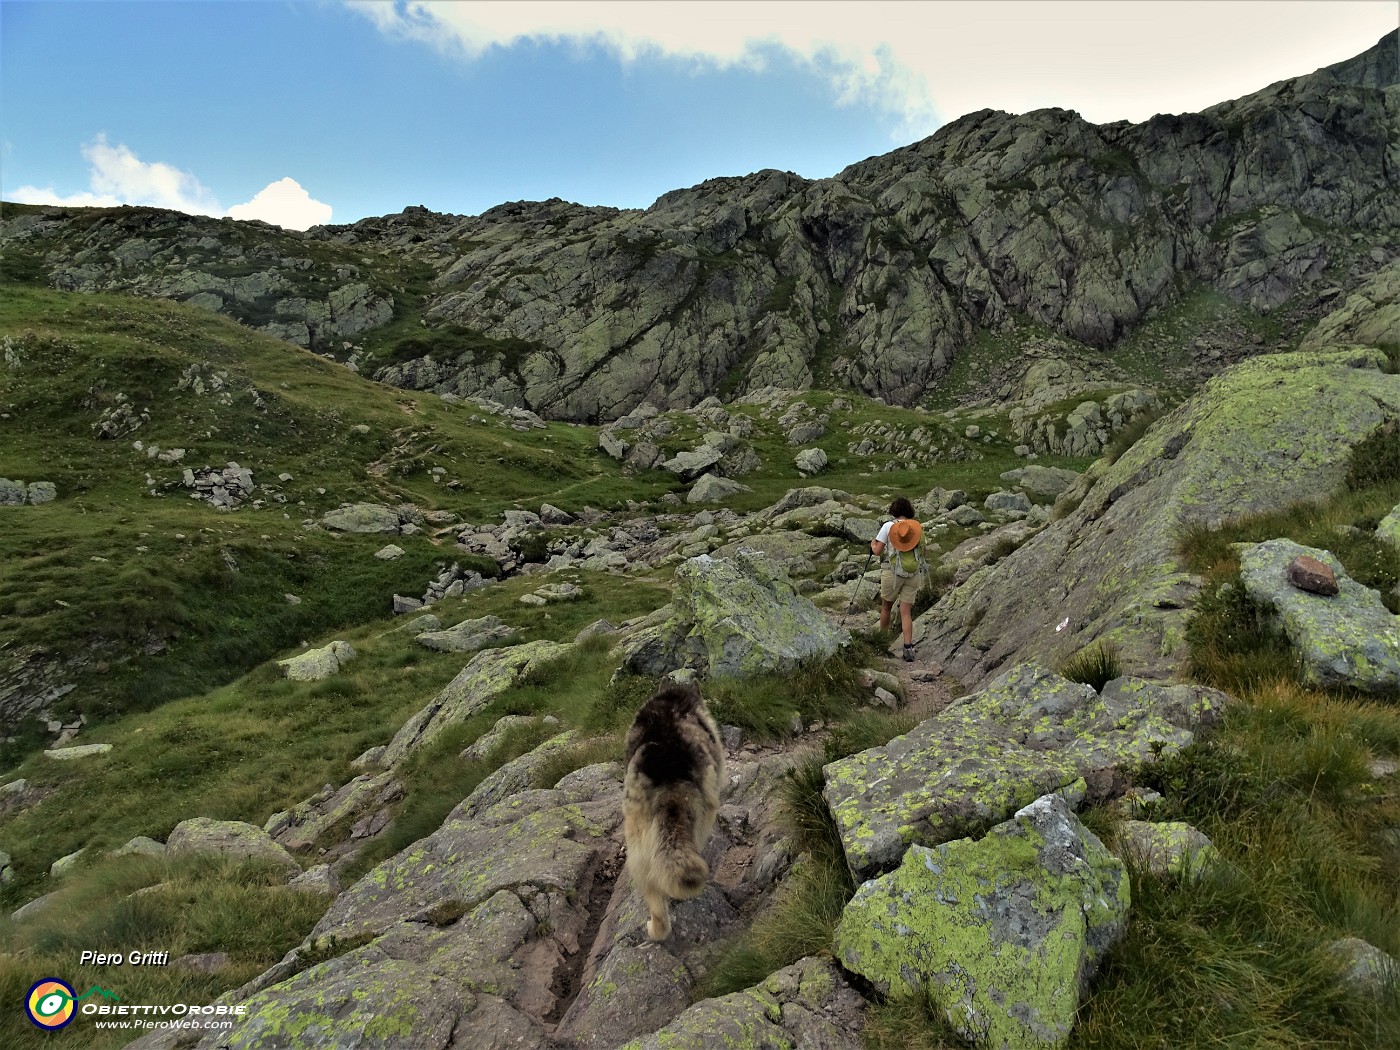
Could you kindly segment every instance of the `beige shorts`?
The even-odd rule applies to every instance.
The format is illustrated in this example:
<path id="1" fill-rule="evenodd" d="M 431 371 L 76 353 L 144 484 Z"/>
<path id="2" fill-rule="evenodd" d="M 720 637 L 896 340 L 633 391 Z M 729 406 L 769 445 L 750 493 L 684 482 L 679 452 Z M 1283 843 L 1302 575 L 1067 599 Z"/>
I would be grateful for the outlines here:
<path id="1" fill-rule="evenodd" d="M 922 579 L 921 575 L 906 577 L 897 577 L 892 568 L 886 566 L 881 574 L 880 596 L 883 601 L 887 602 L 912 605 L 917 597 Z"/>

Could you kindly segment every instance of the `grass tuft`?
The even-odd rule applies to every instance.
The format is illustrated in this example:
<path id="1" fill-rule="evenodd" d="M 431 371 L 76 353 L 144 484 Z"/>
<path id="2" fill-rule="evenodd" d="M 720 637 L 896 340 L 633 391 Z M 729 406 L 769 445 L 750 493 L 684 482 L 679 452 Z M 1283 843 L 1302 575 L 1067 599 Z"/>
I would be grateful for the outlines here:
<path id="1" fill-rule="evenodd" d="M 1123 671 L 1117 647 L 1112 641 L 1103 640 L 1083 649 L 1060 665 L 1058 672 L 1061 676 L 1073 682 L 1088 684 L 1098 692 L 1109 682 L 1123 675 Z"/>

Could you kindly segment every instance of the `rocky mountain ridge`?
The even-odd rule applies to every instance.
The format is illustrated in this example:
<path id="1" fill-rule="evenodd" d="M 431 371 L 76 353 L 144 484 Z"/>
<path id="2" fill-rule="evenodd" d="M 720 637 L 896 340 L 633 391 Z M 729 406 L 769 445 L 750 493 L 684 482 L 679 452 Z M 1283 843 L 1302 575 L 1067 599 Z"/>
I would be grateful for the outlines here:
<path id="1" fill-rule="evenodd" d="M 1250 317 L 1271 316 L 1281 337 L 1374 274 L 1400 247 L 1400 105 L 1394 32 L 1361 56 L 1197 113 L 1094 126 L 1069 110 L 969 113 L 919 143 L 852 165 L 829 180 L 765 171 L 669 192 L 641 212 L 546 201 L 506 203 L 475 217 L 439 215 L 422 208 L 298 235 L 257 224 L 195 218 L 151 210 L 8 209 L 0 230 L 6 268 L 66 289 L 127 291 L 194 302 L 359 366 L 371 361 L 376 378 L 407 388 L 485 396 L 553 418 L 589 421 L 617 419 L 645 402 L 667 409 L 770 387 L 845 387 L 907 406 L 941 391 L 954 365 L 984 342 L 996 363 L 1020 357 L 1026 324 L 1057 335 L 1110 372 L 1126 338 L 1149 318 L 1203 291 L 1224 296 Z M 1253 341 L 1234 340 L 1227 358 L 1256 351 Z"/>

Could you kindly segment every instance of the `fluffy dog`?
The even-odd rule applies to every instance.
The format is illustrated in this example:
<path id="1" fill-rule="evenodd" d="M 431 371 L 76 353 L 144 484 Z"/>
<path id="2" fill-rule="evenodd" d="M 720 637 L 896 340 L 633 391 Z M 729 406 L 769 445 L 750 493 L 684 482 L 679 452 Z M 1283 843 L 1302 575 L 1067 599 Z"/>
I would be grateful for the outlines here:
<path id="1" fill-rule="evenodd" d="M 627 736 L 623 810 L 628 869 L 649 910 L 648 937 L 663 941 L 670 933 L 669 899 L 690 899 L 702 893 L 710 872 L 701 852 L 713 828 L 720 805 L 719 795 L 724 775 L 724 757 L 718 730 L 694 684 L 664 684 L 639 711 Z"/>

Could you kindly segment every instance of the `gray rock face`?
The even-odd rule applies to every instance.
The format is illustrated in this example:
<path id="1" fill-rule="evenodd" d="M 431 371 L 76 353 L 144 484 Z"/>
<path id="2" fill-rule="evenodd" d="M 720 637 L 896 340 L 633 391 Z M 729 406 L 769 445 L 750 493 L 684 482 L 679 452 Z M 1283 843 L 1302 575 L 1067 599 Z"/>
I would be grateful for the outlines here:
<path id="1" fill-rule="evenodd" d="M 696 450 L 679 453 L 662 464 L 663 468 L 676 474 L 684 481 L 694 480 L 717 465 L 724 456 L 720 449 L 709 446 L 703 446 Z"/>
<path id="2" fill-rule="evenodd" d="M 685 666 L 714 678 L 744 678 L 759 674 L 791 671 L 807 660 L 830 655 L 849 642 L 849 633 L 833 626 L 811 601 L 799 594 L 779 567 L 760 552 L 741 548 L 732 557 L 720 559 L 704 555 L 684 561 L 677 569 L 672 604 L 675 614 L 663 624 L 639 632 L 629 644 L 624 665 L 640 673 L 659 676 Z"/>
<path id="3" fill-rule="evenodd" d="M 708 1050 L 719 1045 L 828 1050 L 859 1050 L 864 1045 L 860 1037 L 866 1003 L 837 968 L 825 960 L 807 957 L 775 973 L 749 990 L 697 1003 L 659 1031 L 625 1044 L 624 1050 Z"/>
<path id="4" fill-rule="evenodd" d="M 575 777 L 569 790 L 533 791 L 469 819 L 453 813 L 437 832 L 383 863 L 338 896 L 307 942 L 307 947 L 359 937 L 370 942 L 294 975 L 295 956 L 258 979 L 245 1016 L 233 1031 L 206 1036 L 206 1044 L 244 1049 L 313 1039 L 324 1046 L 403 1047 L 409 1037 L 414 1048 L 460 1047 L 465 1032 L 472 1047 L 519 1047 L 542 1050 L 551 1044 L 545 1026 L 564 986 L 566 959 L 579 951 L 592 905 L 604 903 L 619 865 L 619 845 L 613 834 L 620 818 L 618 779 Z"/>
<path id="5" fill-rule="evenodd" d="M 1189 745 L 1196 727 L 1217 717 L 1228 698 L 1217 690 L 1185 685 L 1167 686 L 1136 678 L 1120 678 L 1108 683 L 1100 694 L 1030 664 L 1006 672 L 981 692 L 963 697 L 907 734 L 885 744 L 827 765 L 824 795 L 839 830 L 850 869 L 858 881 L 896 866 L 910 842 L 933 845 L 987 828 L 1039 796 L 1067 787 L 1090 772 L 1151 760 Z"/>
<path id="6" fill-rule="evenodd" d="M 290 875 L 301 875 L 301 867 L 283 847 L 279 845 L 261 828 L 239 821 L 223 821 L 199 817 L 180 822 L 172 831 L 166 843 L 167 855 L 174 857 L 184 854 L 215 854 L 239 860 L 254 860 L 270 863 L 282 868 Z"/>
<path id="7" fill-rule="evenodd" d="M 1015 469 L 1000 474 L 1001 480 L 1018 486 L 1030 495 L 1052 499 L 1071 485 L 1081 476 L 1077 473 L 1068 469 L 1046 467 L 1035 464 Z"/>
<path id="8" fill-rule="evenodd" d="M 5 250 L 54 257 L 50 281 L 63 290 L 120 290 L 195 302 L 306 345 L 341 350 L 341 338 L 391 319 L 395 270 L 368 261 L 384 252 L 426 266 L 433 276 L 426 323 L 463 325 L 480 335 L 473 350 L 434 352 L 378 370 L 376 377 L 401 386 L 490 399 L 572 420 L 616 419 L 651 400 L 663 408 L 691 405 L 721 390 L 743 396 L 771 387 L 801 389 L 827 378 L 895 403 L 910 404 L 929 392 L 979 333 L 1018 315 L 1101 350 L 1112 347 L 1153 311 L 1173 303 L 1183 280 L 1201 280 L 1237 301 L 1265 311 L 1326 278 L 1324 267 L 1352 254 L 1349 229 L 1374 242 L 1400 219 L 1395 167 L 1387 152 L 1395 134 L 1393 37 L 1356 60 L 1200 112 L 1097 126 L 1066 110 L 969 113 L 920 142 L 850 166 L 831 179 L 807 180 L 777 170 L 714 180 L 664 194 L 648 209 L 622 211 L 549 201 L 509 203 L 474 217 L 420 213 L 379 217 L 296 236 L 259 230 L 252 245 L 234 244 L 220 221 L 152 211 L 120 219 L 51 209 L 4 223 Z M 205 256 L 244 263 L 254 271 L 233 279 L 199 269 Z M 1074 439 L 1091 448 L 1101 428 L 1085 418 Z M 844 349 L 833 361 L 822 356 L 832 343 Z M 206 238 L 223 251 L 196 250 Z M 87 245 L 80 260 L 67 245 Z"/>
<path id="9" fill-rule="evenodd" d="M 824 470 L 828 464 L 828 459 L 825 452 L 819 448 L 812 448 L 801 451 L 795 458 L 795 464 L 799 473 L 806 475 L 814 475 Z"/>
<path id="10" fill-rule="evenodd" d="M 493 642 L 510 636 L 514 631 L 494 615 L 480 618 L 465 620 L 445 630 L 418 633 L 415 638 L 418 643 L 428 648 L 445 652 L 469 652 L 478 650 Z"/>
<path id="11" fill-rule="evenodd" d="M 1031 505 L 1027 497 L 1019 493 L 1001 491 L 990 494 L 984 502 L 985 509 L 997 513 L 1011 515 L 1019 514 L 1024 515 L 1030 511 Z"/>
<path id="12" fill-rule="evenodd" d="M 532 665 L 562 657 L 572 646 L 546 641 L 533 641 L 519 645 L 480 652 L 467 665 L 431 702 L 408 720 L 395 735 L 380 760 L 380 766 L 394 768 L 411 752 L 435 737 L 447 727 L 464 721 L 509 687 Z"/>
<path id="13" fill-rule="evenodd" d="M 1332 490 L 1343 482 L 1351 447 L 1390 417 L 1400 416 L 1400 377 L 1379 372 L 1382 356 L 1374 351 L 1340 350 L 1313 354 L 1284 354 L 1247 361 L 1211 381 L 1195 396 L 1160 421 L 1110 468 L 1096 467 L 1075 485 L 1083 501 L 1007 557 L 969 579 L 918 620 L 921 651 L 969 686 L 980 684 L 1006 663 L 1036 659 L 1052 666 L 1105 636 L 1118 644 L 1124 667 L 1139 675 L 1168 676 L 1182 659 L 1185 615 L 1199 585 L 1178 561 L 1177 543 L 1181 528 L 1192 521 L 1215 525 L 1235 515 L 1279 507 Z"/>
<path id="14" fill-rule="evenodd" d="M 1240 554 L 1241 576 L 1248 595 L 1274 609 L 1287 637 L 1301 658 L 1307 682 L 1326 687 L 1348 687 L 1371 693 L 1388 694 L 1400 688 L 1400 618 L 1390 613 L 1378 593 L 1353 581 L 1330 552 L 1304 547 L 1290 540 L 1278 539 L 1244 548 Z M 1288 566 L 1296 557 L 1313 557 L 1334 571 L 1339 592 L 1334 596 L 1316 594 L 1297 588 L 1288 580 Z"/>
<path id="15" fill-rule="evenodd" d="M 928 994 L 962 1037 L 986 1047 L 1060 1047 L 1067 1041 L 1081 998 L 1107 949 L 1123 935 L 1130 898 L 1129 881 L 1123 866 L 1075 817 L 1062 798 L 1052 795 L 1038 799 L 979 840 L 963 839 L 931 848 L 912 845 L 897 871 L 862 884 L 845 909 L 833 948 L 846 969 L 864 976 L 885 994 Z"/>
<path id="16" fill-rule="evenodd" d="M 750 487 L 738 482 L 711 474 L 701 476 L 686 496 L 687 503 L 710 502 L 720 502 L 729 497 L 740 493 L 752 491 Z"/>

